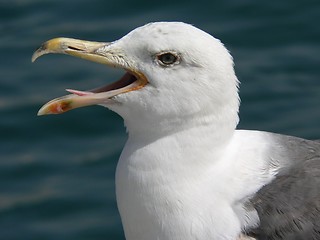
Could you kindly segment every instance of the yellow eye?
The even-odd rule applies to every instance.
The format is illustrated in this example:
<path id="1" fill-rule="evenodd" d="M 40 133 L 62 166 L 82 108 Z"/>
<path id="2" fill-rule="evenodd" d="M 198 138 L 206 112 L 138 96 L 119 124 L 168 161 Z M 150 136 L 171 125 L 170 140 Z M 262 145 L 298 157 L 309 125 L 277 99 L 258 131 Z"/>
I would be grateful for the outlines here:
<path id="1" fill-rule="evenodd" d="M 161 54 L 157 56 L 157 58 L 159 61 L 161 65 L 167 66 L 171 65 L 175 63 L 179 60 L 179 57 L 175 54 L 168 52 L 164 53 L 161 53 Z"/>

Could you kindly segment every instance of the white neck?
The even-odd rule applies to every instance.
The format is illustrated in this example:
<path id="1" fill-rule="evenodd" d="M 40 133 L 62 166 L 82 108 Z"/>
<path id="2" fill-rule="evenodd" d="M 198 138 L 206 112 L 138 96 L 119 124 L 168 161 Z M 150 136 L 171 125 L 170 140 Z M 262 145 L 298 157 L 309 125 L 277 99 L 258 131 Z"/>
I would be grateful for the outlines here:
<path id="1" fill-rule="evenodd" d="M 162 117 L 164 118 L 158 117 L 152 118 L 152 116 L 140 114 L 139 112 L 131 112 L 129 117 L 124 119 L 130 139 L 133 139 L 147 143 L 151 142 L 163 137 L 170 136 L 179 136 L 179 132 L 185 132 L 188 134 L 194 135 L 194 138 L 202 138 L 207 135 L 211 137 L 208 139 L 212 147 L 218 146 L 222 143 L 228 140 L 233 133 L 239 121 L 238 114 L 238 102 L 237 100 L 223 109 L 215 109 L 213 113 L 203 112 L 197 112 L 197 114 L 181 117 L 170 118 Z M 199 134 L 202 130 L 203 134 Z"/>
<path id="2" fill-rule="evenodd" d="M 198 211 L 216 211 L 211 213 L 213 217 L 218 215 L 219 197 L 214 197 L 215 192 L 222 192 L 221 184 L 203 184 L 208 181 L 212 182 L 216 171 L 220 175 L 224 170 L 224 164 L 220 162 L 222 152 L 233 135 L 237 120 L 227 122 L 224 118 L 207 117 L 209 118 L 200 118 L 196 121 L 183 121 L 170 128 L 171 124 L 159 122 L 154 126 L 144 124 L 142 128 L 133 128 L 127 123 L 129 138 L 119 161 L 116 174 L 116 181 L 117 201 L 125 231 L 127 240 L 168 239 L 179 240 L 198 239 L 203 240 L 215 235 L 215 231 L 219 232 L 222 228 L 234 226 L 240 229 L 239 222 L 232 222 L 232 218 L 219 227 L 207 229 L 197 228 L 193 234 L 189 235 L 190 229 L 190 224 L 200 224 L 201 215 L 206 213 Z M 212 194 L 211 202 L 201 202 L 202 194 Z M 170 222 L 182 224 L 178 226 L 170 226 Z M 220 221 L 217 216 L 212 223 L 216 225 L 216 221 Z M 210 186 L 211 190 L 202 187 L 205 185 Z"/>

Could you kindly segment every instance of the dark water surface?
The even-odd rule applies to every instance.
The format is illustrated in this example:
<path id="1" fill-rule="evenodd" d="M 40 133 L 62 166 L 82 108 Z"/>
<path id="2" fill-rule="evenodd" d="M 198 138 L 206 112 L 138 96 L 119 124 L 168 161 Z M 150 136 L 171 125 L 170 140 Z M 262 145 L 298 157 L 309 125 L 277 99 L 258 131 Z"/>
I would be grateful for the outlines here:
<path id="1" fill-rule="evenodd" d="M 115 80 L 123 73 L 104 66 L 61 55 L 45 56 L 32 65 L 30 59 L 33 52 L 43 42 L 54 37 L 62 36 L 101 41 L 111 41 L 119 38 L 134 28 L 151 21 L 176 20 L 191 23 L 221 39 L 232 53 L 235 59 L 237 75 L 241 81 L 241 96 L 242 100 L 240 128 L 265 130 L 314 139 L 320 137 L 320 1 L 297 0 L 277 1 L 232 0 L 222 1 L 135 1 L 123 0 L 111 1 L 93 0 L 89 1 L 35 0 L 0 1 L 0 180 L 0 240 L 17 239 L 29 240 L 64 239 L 73 240 L 124 239 L 120 220 L 116 206 L 114 190 L 114 173 L 118 157 L 126 139 L 126 135 L 121 118 L 112 112 L 100 107 L 83 108 L 56 116 L 37 117 L 36 113 L 42 104 L 55 97 L 65 94 L 64 88 L 89 89 Z"/>

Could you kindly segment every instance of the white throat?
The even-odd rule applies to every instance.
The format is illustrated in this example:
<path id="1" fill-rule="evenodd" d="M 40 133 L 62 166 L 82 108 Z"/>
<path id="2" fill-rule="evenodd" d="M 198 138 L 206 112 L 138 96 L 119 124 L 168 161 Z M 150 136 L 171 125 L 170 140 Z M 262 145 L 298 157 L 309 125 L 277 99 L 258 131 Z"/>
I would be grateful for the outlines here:
<path id="1" fill-rule="evenodd" d="M 216 221 L 220 221 L 219 217 L 219 207 L 225 216 L 225 207 L 218 204 L 226 205 L 219 194 L 215 196 L 215 192 L 220 192 L 226 190 L 221 188 L 222 184 L 218 182 L 215 187 L 214 179 L 215 171 L 222 172 L 227 170 L 223 162 L 222 153 L 232 137 L 238 120 L 237 115 L 230 118 L 230 111 L 226 111 L 229 117 L 221 117 L 207 116 L 203 118 L 197 118 L 179 122 L 155 122 L 155 126 L 151 124 L 131 125 L 131 121 L 126 121 L 129 132 L 129 138 L 123 151 L 117 167 L 116 180 L 117 201 L 127 240 L 168 239 L 199 239 L 203 240 L 208 239 L 223 229 L 221 223 L 217 225 Z M 201 216 L 209 213 L 205 211 L 212 211 L 212 224 L 221 227 L 200 228 L 195 225 L 201 225 Z M 240 223 L 229 221 L 235 218 L 228 218 L 227 225 L 240 227 Z M 203 200 L 203 194 L 212 194 L 209 202 Z M 189 232 L 193 225 L 194 233 Z M 205 226 L 211 226 L 207 222 Z"/>

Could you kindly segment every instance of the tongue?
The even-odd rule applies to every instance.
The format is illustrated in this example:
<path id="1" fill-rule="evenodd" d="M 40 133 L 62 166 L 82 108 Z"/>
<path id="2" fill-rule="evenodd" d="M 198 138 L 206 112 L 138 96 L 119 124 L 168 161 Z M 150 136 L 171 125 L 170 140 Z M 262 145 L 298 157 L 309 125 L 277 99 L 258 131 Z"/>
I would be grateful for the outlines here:
<path id="1" fill-rule="evenodd" d="M 71 89 L 66 89 L 67 92 L 80 96 L 85 96 L 89 95 L 94 94 L 94 93 L 86 91 L 83 91 Z"/>

